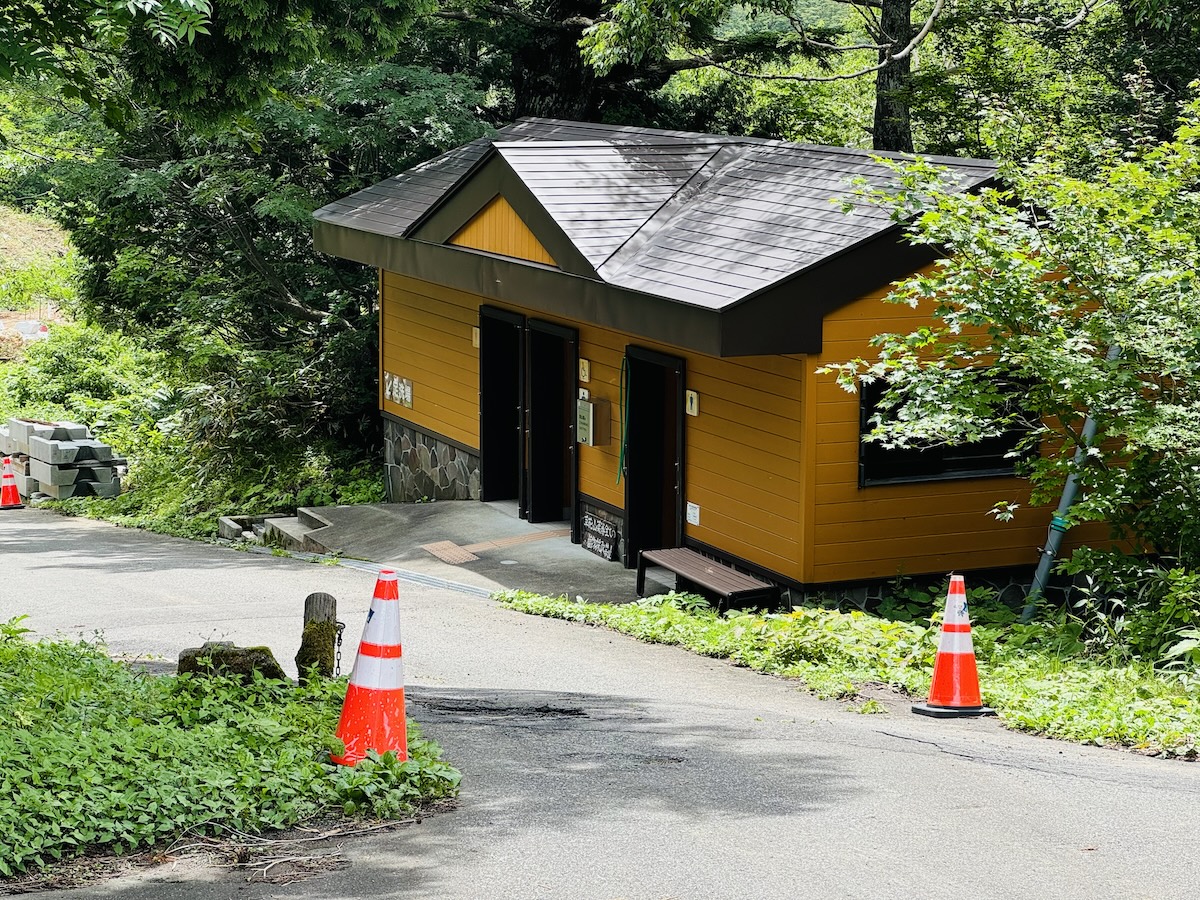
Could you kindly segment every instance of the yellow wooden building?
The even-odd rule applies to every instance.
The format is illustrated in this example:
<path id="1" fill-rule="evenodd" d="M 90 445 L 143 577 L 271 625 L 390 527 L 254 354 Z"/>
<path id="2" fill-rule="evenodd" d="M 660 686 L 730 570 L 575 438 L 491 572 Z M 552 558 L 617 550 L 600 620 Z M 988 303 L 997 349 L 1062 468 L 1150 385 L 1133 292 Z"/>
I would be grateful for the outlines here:
<path id="1" fill-rule="evenodd" d="M 933 262 L 928 250 L 910 246 L 884 211 L 840 208 L 858 181 L 880 185 L 892 176 L 866 152 L 751 139 L 528 119 L 317 211 L 317 248 L 380 270 L 380 404 L 386 423 L 389 482 L 393 499 L 515 500 L 529 521 L 569 521 L 574 539 L 633 566 L 639 550 L 687 546 L 790 588 L 1036 563 L 1048 515 L 1026 512 L 1022 524 L 999 523 L 986 513 L 997 500 L 1026 500 L 1029 488 L 1012 477 L 1004 441 L 908 455 L 861 444 L 870 398 L 847 393 L 816 369 L 871 352 L 867 340 L 881 331 L 911 330 L 925 312 L 880 302 L 892 281 Z M 979 160 L 940 159 L 957 188 L 973 190 L 994 178 L 994 165 Z"/>

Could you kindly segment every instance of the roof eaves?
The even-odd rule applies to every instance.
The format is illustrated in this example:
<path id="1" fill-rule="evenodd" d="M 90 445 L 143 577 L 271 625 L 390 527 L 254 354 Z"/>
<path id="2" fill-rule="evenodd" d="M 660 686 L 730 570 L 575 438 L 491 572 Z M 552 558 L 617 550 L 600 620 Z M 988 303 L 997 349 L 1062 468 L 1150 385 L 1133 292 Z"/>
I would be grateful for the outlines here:
<path id="1" fill-rule="evenodd" d="M 906 231 L 914 219 L 910 218 L 900 222 L 894 222 L 887 227 L 866 235 L 861 239 L 813 262 L 787 275 L 732 300 L 725 308 L 731 308 L 741 305 L 782 287 L 793 281 L 806 277 L 822 267 L 837 262 L 867 245 L 890 239 L 916 246 L 929 246 L 912 244 L 903 240 L 902 233 Z M 985 189 L 997 183 L 997 178 L 992 176 L 979 181 L 963 189 L 964 194 Z"/>

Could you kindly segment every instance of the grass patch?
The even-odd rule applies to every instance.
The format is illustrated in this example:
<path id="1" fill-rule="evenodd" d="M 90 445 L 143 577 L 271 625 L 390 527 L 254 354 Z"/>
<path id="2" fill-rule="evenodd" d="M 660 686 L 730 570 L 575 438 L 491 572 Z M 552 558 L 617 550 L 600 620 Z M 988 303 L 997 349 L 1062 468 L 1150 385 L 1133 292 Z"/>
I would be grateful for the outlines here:
<path id="1" fill-rule="evenodd" d="M 508 590 L 495 595 L 502 606 L 522 612 L 607 627 L 649 642 L 677 645 L 706 656 L 725 659 L 761 672 L 798 679 L 821 697 L 854 698 L 861 683 L 882 682 L 915 697 L 928 692 L 940 627 L 937 614 L 927 624 L 893 621 L 857 611 L 803 608 L 780 614 L 733 611 L 720 615 L 694 595 L 668 594 L 620 605 L 598 604 Z M 1069 740 L 1195 759 L 1200 732 L 1200 674 L 1192 667 L 1161 671 L 1146 663 L 1115 663 L 1083 654 L 1077 630 L 1064 623 L 1010 624 L 972 628 L 985 703 L 996 708 L 1003 722 L 1014 729 Z"/>
<path id="2" fill-rule="evenodd" d="M 44 217 L 28 214 L 0 203 L 0 260 L 6 268 L 15 269 L 22 268 L 37 262 L 65 257 L 70 249 L 68 234 L 52 221 Z"/>
<path id="3" fill-rule="evenodd" d="M 327 749 L 341 749 L 334 735 L 345 683 L 312 680 L 305 686 L 260 679 L 248 686 L 237 680 L 147 675 L 108 658 L 101 646 L 80 642 L 26 641 L 17 620 L 0 625 L 0 794 L 7 801 L 0 805 L 0 875 L 39 870 L 61 859 L 100 852 L 122 854 L 168 841 L 184 831 L 215 835 L 232 828 L 251 833 L 284 828 L 331 812 L 393 819 L 429 802 L 456 794 L 461 775 L 441 758 L 441 749 L 409 725 L 409 760 L 401 762 L 389 753 L 348 768 L 325 763 Z"/>

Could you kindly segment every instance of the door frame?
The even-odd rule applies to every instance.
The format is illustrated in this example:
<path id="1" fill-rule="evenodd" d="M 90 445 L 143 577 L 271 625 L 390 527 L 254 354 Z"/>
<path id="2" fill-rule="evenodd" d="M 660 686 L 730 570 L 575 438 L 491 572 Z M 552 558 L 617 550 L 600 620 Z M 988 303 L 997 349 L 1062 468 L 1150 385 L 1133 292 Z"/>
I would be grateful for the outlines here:
<path id="1" fill-rule="evenodd" d="M 677 416 L 675 424 L 676 436 L 676 458 L 674 463 L 676 474 L 675 503 L 675 523 L 674 546 L 681 548 L 684 544 L 685 501 L 685 441 L 686 361 L 683 357 L 673 356 L 632 344 L 627 344 L 624 357 L 664 368 L 676 374 L 678 387 L 677 394 Z M 627 537 L 630 532 L 630 485 L 627 473 L 623 473 L 625 486 L 624 496 L 625 530 Z M 637 566 L 636 554 L 626 539 L 624 564 L 627 569 Z M 632 384 L 626 387 L 626 403 L 630 402 L 632 395 Z M 622 431 L 622 442 L 627 441 L 627 435 Z M 627 418 L 623 409 L 622 418 Z"/>
<path id="2" fill-rule="evenodd" d="M 529 447 L 530 414 L 529 379 L 530 363 L 529 356 L 531 344 L 527 334 L 534 331 L 562 339 L 568 345 L 563 375 L 566 379 L 567 402 L 565 410 L 568 442 L 565 460 L 569 489 L 568 520 L 570 527 L 570 538 L 573 543 L 581 543 L 579 507 L 578 443 L 576 409 L 578 397 L 579 347 L 578 329 L 537 318 L 531 317 L 526 320 L 525 354 L 523 378 L 525 383 L 524 406 L 524 425 L 526 437 L 522 447 Z M 525 465 L 523 498 L 528 497 L 529 461 L 527 456 L 524 461 Z"/>

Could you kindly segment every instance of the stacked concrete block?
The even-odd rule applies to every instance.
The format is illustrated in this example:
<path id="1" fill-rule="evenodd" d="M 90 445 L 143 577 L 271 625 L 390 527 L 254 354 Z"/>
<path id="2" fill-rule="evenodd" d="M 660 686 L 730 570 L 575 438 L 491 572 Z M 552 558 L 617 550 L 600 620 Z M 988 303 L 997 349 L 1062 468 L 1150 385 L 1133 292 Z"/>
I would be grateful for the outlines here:
<path id="1" fill-rule="evenodd" d="M 27 497 L 38 491 L 60 500 L 74 496 L 116 497 L 122 490 L 116 467 L 125 465 L 126 461 L 114 455 L 112 447 L 93 439 L 86 426 L 76 423 L 54 423 L 9 419 L 7 426 L 0 427 L 0 451 L 13 457 L 19 493 Z"/>
<path id="2" fill-rule="evenodd" d="M 31 494 L 37 492 L 40 488 L 39 482 L 29 474 L 30 461 L 27 456 L 18 454 L 13 450 L 5 449 L 3 435 L 0 435 L 0 454 L 4 455 L 11 459 L 13 469 L 20 497 L 26 498 Z"/>

